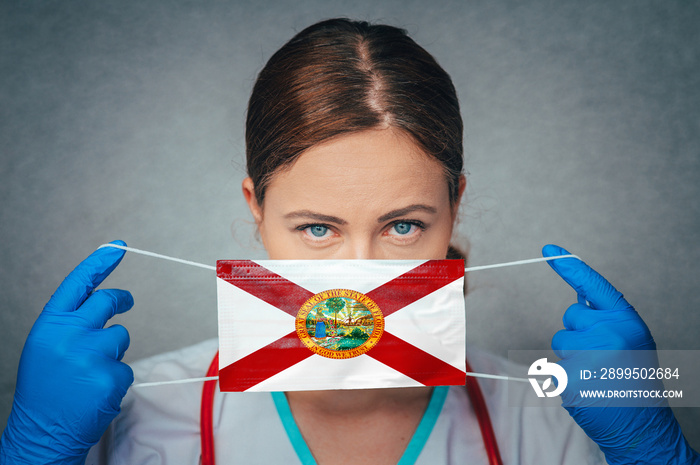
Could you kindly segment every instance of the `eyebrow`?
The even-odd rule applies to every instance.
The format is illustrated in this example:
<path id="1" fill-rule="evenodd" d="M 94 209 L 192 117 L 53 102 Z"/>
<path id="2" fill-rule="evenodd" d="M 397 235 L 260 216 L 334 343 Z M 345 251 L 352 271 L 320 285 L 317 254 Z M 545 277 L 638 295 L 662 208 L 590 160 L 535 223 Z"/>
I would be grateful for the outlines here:
<path id="1" fill-rule="evenodd" d="M 297 210 L 284 215 L 284 219 L 301 218 L 306 218 L 324 222 L 333 223 L 341 225 L 347 224 L 347 221 L 341 218 L 335 216 L 318 213 L 310 210 Z M 431 206 L 422 204 L 415 204 L 402 208 L 391 211 L 381 216 L 376 221 L 380 223 L 403 216 L 414 211 L 424 211 L 433 214 L 437 213 L 437 209 Z"/>
<path id="2" fill-rule="evenodd" d="M 385 214 L 378 218 L 379 223 L 399 217 L 403 216 L 414 211 L 424 211 L 433 214 L 437 213 L 437 209 L 431 206 L 420 204 L 414 204 L 403 208 L 391 211 Z"/>
<path id="3" fill-rule="evenodd" d="M 341 218 L 329 215 L 318 213 L 308 210 L 298 210 L 285 214 L 284 217 L 285 219 L 298 218 L 304 218 L 313 219 L 319 221 L 333 223 L 343 225 L 347 224 L 347 222 Z"/>

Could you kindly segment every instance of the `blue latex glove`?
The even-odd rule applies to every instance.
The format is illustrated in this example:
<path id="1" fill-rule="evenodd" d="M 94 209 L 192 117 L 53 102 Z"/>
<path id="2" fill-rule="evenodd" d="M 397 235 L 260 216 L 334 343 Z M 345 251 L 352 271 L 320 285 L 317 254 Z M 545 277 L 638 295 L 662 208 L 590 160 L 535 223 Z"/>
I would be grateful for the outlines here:
<path id="1" fill-rule="evenodd" d="M 133 298 L 128 291 L 114 289 L 93 291 L 120 262 L 125 252 L 115 248 L 102 248 L 94 252 L 68 275 L 46 305 L 29 333 L 21 357 L 12 411 L 0 443 L 0 464 L 83 464 L 90 448 L 97 443 L 111 421 L 119 413 L 121 401 L 133 381 L 132 369 L 120 361 L 129 344 L 129 335 L 124 327 L 117 325 L 102 329 L 106 322 L 117 313 L 124 312 L 133 306 Z M 121 240 L 114 244 L 125 245 Z"/>
<path id="2" fill-rule="evenodd" d="M 565 329 L 556 333 L 552 340 L 552 348 L 561 359 L 559 364 L 567 368 L 567 364 L 588 368 L 599 365 L 597 360 L 581 360 L 589 354 L 594 357 L 590 350 L 656 350 L 656 346 L 647 326 L 636 311 L 608 281 L 580 260 L 573 258 L 548 261 L 549 265 L 577 292 L 580 302 L 569 306 L 563 317 Z M 567 407 L 567 398 L 577 387 L 570 383 L 562 395 L 563 402 L 570 415 L 599 446 L 610 464 L 700 464 L 700 455 L 691 449 L 684 437 L 671 409 L 667 406 L 659 407 Z M 570 254 L 565 249 L 552 245 L 543 247 L 543 256 L 552 256 Z"/>

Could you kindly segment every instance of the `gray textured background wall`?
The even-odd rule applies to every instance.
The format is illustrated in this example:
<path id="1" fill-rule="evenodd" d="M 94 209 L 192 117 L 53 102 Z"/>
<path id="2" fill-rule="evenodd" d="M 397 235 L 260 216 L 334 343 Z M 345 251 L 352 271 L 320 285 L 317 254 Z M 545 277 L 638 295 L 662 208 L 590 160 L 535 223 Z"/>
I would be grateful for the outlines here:
<path id="1" fill-rule="evenodd" d="M 316 20 L 340 15 L 381 21 L 404 27 L 452 74 L 464 109 L 469 186 L 459 235 L 470 244 L 472 265 L 539 256 L 540 246 L 553 241 L 580 255 L 622 290 L 647 321 L 661 349 L 700 349 L 699 330 L 700 212 L 700 8 L 697 2 L 675 1 L 435 1 L 361 1 L 305 0 L 293 2 L 151 1 L 5 1 L 0 3 L 0 353 L 0 428 L 8 416 L 22 342 L 43 305 L 64 275 L 99 244 L 119 238 L 136 247 L 208 263 L 220 258 L 264 258 L 238 189 L 243 176 L 243 125 L 246 100 L 257 72 L 271 53 L 296 32 Z M 134 255 L 127 257 L 106 285 L 131 289 L 137 306 L 116 321 L 129 327 L 132 338 L 128 361 L 216 336 L 215 284 L 209 272 Z M 471 292 L 467 299 L 469 342 L 504 355 L 508 349 L 546 348 L 574 294 L 544 264 L 470 275 Z M 677 414 L 696 447 L 700 447 L 700 409 L 678 409 Z"/>

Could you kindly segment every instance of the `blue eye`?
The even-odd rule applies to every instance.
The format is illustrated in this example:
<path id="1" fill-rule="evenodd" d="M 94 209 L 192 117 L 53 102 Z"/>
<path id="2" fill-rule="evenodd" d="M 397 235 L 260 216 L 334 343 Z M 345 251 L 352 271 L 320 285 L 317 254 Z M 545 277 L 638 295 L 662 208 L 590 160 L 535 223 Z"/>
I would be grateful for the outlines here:
<path id="1" fill-rule="evenodd" d="M 401 222 L 394 224 L 392 228 L 396 233 L 398 235 L 406 235 L 412 232 L 416 226 L 414 224 L 406 222 Z"/>
<path id="2" fill-rule="evenodd" d="M 312 235 L 316 237 L 324 237 L 327 233 L 329 228 L 325 226 L 321 225 L 312 225 L 307 228 L 308 230 L 311 234 Z"/>

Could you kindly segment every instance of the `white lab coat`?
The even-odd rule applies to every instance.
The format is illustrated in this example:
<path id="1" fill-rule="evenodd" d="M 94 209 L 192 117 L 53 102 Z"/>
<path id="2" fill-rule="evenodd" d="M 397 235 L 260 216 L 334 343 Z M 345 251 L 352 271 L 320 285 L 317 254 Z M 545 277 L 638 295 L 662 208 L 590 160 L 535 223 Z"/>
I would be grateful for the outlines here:
<path id="1" fill-rule="evenodd" d="M 130 389 L 122 404 L 122 412 L 112 423 L 99 444 L 92 449 L 86 463 L 117 465 L 199 464 L 200 455 L 200 432 L 199 423 L 202 382 L 185 384 Z M 505 381 L 479 379 L 490 415 L 504 464 L 565 464 L 580 465 L 605 463 L 603 454 L 575 423 L 563 408 L 510 407 Z M 299 460 L 281 422 L 270 393 L 217 393 L 214 402 L 214 429 L 217 464 L 300 464 Z M 436 423 L 415 464 L 421 465 L 450 464 L 489 464 L 476 417 L 463 387 L 451 387 Z M 136 382 L 147 382 L 202 377 L 218 348 L 218 342 L 214 339 L 180 350 L 155 356 L 133 364 Z M 468 349 L 468 360 L 476 372 L 502 374 L 512 372 L 508 361 L 481 351 Z M 526 383 L 510 383 L 509 389 L 532 389 Z"/>

